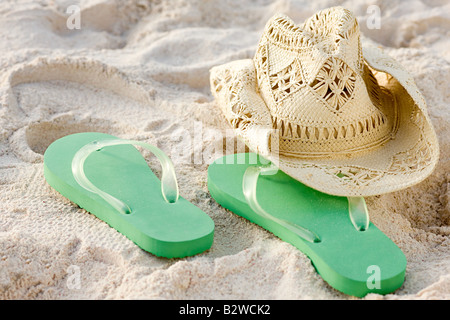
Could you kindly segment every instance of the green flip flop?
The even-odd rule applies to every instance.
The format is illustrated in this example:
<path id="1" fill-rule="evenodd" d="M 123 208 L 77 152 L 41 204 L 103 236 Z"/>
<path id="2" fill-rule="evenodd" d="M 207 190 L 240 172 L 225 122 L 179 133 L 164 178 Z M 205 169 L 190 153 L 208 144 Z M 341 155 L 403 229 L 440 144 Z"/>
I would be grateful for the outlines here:
<path id="1" fill-rule="evenodd" d="M 208 169 L 208 186 L 210 194 L 219 204 L 271 232 L 283 240 L 293 245 L 309 257 L 317 271 L 329 285 L 346 294 L 358 297 L 362 297 L 369 293 L 388 294 L 399 288 L 404 281 L 406 266 L 406 259 L 403 253 L 391 240 L 369 221 L 366 204 L 363 197 L 338 197 L 322 193 L 307 186 L 292 178 L 255 154 L 237 154 L 223 157 L 211 164 Z"/>
<path id="2" fill-rule="evenodd" d="M 44 153 L 44 175 L 49 185 L 70 200 L 102 220 L 137 244 L 141 248 L 157 256 L 170 258 L 190 256 L 203 252 L 211 247 L 214 234 L 214 223 L 208 215 L 180 196 L 172 162 L 161 150 L 151 145 L 138 141 L 124 140 L 102 133 L 80 133 L 66 136 L 52 143 Z M 142 155 L 133 145 L 150 150 L 160 160 L 162 171 L 161 182 L 152 172 Z"/>

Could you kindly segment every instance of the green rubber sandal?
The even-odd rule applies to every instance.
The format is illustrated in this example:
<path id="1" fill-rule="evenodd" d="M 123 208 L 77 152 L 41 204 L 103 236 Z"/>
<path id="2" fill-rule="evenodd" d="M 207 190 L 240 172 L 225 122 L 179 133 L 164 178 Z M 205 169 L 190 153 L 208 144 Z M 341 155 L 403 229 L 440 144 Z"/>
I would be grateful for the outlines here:
<path id="1" fill-rule="evenodd" d="M 141 248 L 155 255 L 169 258 L 190 256 L 203 252 L 212 246 L 214 231 L 214 223 L 208 215 L 180 196 L 172 162 L 161 150 L 151 145 L 138 141 L 124 140 L 102 133 L 80 133 L 67 136 L 55 141 L 49 146 L 44 155 L 44 175 L 49 185 L 70 200 L 102 220 L 137 244 Z M 154 175 L 142 155 L 133 145 L 137 145 L 151 151 L 159 159 L 162 169 L 161 181 Z"/>
<path id="2" fill-rule="evenodd" d="M 219 204 L 271 232 L 283 240 L 293 245 L 309 257 L 317 271 L 329 285 L 346 294 L 358 297 L 362 297 L 369 293 L 388 294 L 399 288 L 404 281 L 406 266 L 406 259 L 403 253 L 391 240 L 369 221 L 364 197 L 339 197 L 325 194 L 308 187 L 284 173 L 255 154 L 237 154 L 226 156 L 215 161 L 208 169 L 208 186 L 210 194 Z"/>

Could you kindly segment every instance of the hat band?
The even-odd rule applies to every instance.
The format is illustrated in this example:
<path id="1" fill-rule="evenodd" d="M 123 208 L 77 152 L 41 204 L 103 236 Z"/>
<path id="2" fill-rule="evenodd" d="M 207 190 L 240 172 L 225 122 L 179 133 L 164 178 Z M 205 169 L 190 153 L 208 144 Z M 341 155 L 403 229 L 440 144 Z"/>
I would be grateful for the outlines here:
<path id="1" fill-rule="evenodd" d="M 393 137 L 391 131 L 389 134 L 374 142 L 370 144 L 367 144 L 357 147 L 339 150 L 332 150 L 333 142 L 321 143 L 320 146 L 321 151 L 313 151 L 311 147 L 315 144 L 309 141 L 279 138 L 279 154 L 285 156 L 306 158 L 317 157 L 325 157 L 330 156 L 343 155 L 361 151 L 368 151 L 376 148 L 382 145 L 388 141 Z M 325 151 L 325 145 L 329 145 L 329 150 Z M 273 153 L 277 150 L 272 150 Z"/>

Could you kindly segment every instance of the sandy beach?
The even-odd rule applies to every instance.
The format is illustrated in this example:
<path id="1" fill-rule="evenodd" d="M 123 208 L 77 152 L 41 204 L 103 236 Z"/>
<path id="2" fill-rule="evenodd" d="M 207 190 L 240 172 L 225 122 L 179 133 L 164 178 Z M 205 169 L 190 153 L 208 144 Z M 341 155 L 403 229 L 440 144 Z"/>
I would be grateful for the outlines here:
<path id="1" fill-rule="evenodd" d="M 0 6 L 0 299 L 356 299 L 332 288 L 317 274 L 311 262 L 302 252 L 263 229 L 223 208 L 212 199 L 207 189 L 207 168 L 219 150 L 225 154 L 234 153 L 238 145 L 210 91 L 209 76 L 211 67 L 238 59 L 252 58 L 265 24 L 275 13 L 284 13 L 299 24 L 319 10 L 338 5 L 351 10 L 357 18 L 365 41 L 378 44 L 409 71 L 426 100 L 430 117 L 439 139 L 440 160 L 433 174 L 421 183 L 401 191 L 365 198 L 372 222 L 404 252 L 408 262 L 404 285 L 393 293 L 386 295 L 369 294 L 364 299 L 408 300 L 415 299 L 450 299 L 450 2 L 446 0 L 394 0 L 332 1 L 282 0 L 274 1 L 172 0 L 168 1 L 50 0 L 3 0 Z M 48 185 L 43 175 L 43 153 L 53 141 L 69 134 L 90 131 L 104 132 L 121 138 L 145 141 L 162 149 L 174 162 L 181 195 L 209 215 L 215 223 L 214 242 L 210 250 L 191 257 L 175 259 L 160 258 L 142 250 L 120 233 L 62 196 Z M 374 27 L 372 12 L 367 9 L 374 5 L 380 10 L 379 25 Z M 144 152 L 153 170 L 159 175 L 160 169 L 155 158 Z M 79 9 L 79 22 L 74 16 Z"/>

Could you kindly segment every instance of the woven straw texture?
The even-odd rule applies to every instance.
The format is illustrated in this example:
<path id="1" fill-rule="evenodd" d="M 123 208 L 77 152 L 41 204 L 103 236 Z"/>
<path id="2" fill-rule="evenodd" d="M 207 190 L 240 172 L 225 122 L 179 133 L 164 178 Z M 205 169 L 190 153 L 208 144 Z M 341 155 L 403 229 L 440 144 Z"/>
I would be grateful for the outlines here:
<path id="1" fill-rule="evenodd" d="M 272 160 L 287 174 L 311 187 L 326 193 L 343 196 L 366 196 L 387 193 L 408 187 L 421 181 L 431 174 L 439 158 L 439 149 L 436 136 L 427 112 L 426 104 L 413 79 L 400 64 L 382 52 L 380 48 L 362 46 L 357 20 L 350 11 L 340 7 L 334 7 L 319 12 L 299 26 L 295 25 L 291 19 L 283 15 L 276 15 L 267 23 L 253 59 L 241 60 L 215 67 L 211 71 L 211 90 L 226 118 L 237 134 L 252 150 Z"/>

